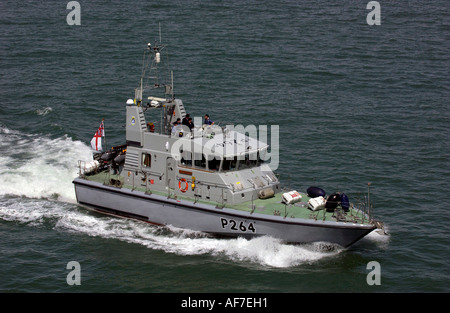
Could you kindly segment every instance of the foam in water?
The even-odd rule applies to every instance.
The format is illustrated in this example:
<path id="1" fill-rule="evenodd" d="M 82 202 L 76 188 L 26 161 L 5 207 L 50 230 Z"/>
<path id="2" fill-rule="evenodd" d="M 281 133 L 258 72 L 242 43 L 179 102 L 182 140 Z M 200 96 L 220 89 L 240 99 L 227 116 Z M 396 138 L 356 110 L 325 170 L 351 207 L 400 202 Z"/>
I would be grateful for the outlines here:
<path id="1" fill-rule="evenodd" d="M 51 112 L 52 112 L 53 109 L 50 107 L 48 106 L 41 109 L 38 109 L 35 111 L 38 115 L 43 116 L 45 116 Z"/>
<path id="2" fill-rule="evenodd" d="M 32 198 L 46 198 L 69 202 L 74 202 L 76 201 L 72 180 L 77 176 L 78 166 L 77 168 L 78 160 L 88 160 L 92 159 L 92 154 L 89 147 L 85 144 L 79 141 L 74 141 L 69 137 L 65 136 L 55 139 L 34 135 L 25 134 L 3 127 L 0 130 L 0 180 L 2 183 L 0 186 L 0 195 L 8 195 L 24 196 Z"/>
<path id="3" fill-rule="evenodd" d="M 89 236 L 118 240 L 141 245 L 153 249 L 184 256 L 201 255 L 210 255 L 215 257 L 226 258 L 235 262 L 253 263 L 271 267 L 283 268 L 312 263 L 339 254 L 343 249 L 332 245 L 319 243 L 307 245 L 289 245 L 270 237 L 261 237 L 249 240 L 241 238 L 233 239 L 220 239 L 211 237 L 201 232 L 171 227 L 158 227 L 138 221 L 113 217 L 92 215 L 87 211 L 80 209 L 72 204 L 41 199 L 22 199 L 5 197 L 0 199 L 0 219 L 17 222 L 33 227 L 45 225 L 52 228 L 64 231 L 85 234 Z"/>
<path id="4" fill-rule="evenodd" d="M 383 231 L 378 229 L 374 230 L 363 238 L 364 241 L 369 241 L 378 245 L 381 247 L 386 246 L 390 241 L 389 229 L 388 229 L 385 224 L 385 229 L 386 233 L 383 233 Z"/>
<path id="5" fill-rule="evenodd" d="M 261 237 L 249 240 L 241 238 L 233 239 L 221 239 L 210 237 L 204 233 L 172 227 L 162 228 L 131 220 L 108 217 L 96 218 L 78 213 L 65 215 L 57 222 L 57 227 L 70 231 L 85 233 L 92 236 L 117 239 L 136 244 L 140 244 L 149 248 L 180 255 L 200 255 L 207 254 L 215 256 L 224 257 L 237 262 L 250 262 L 272 267 L 279 267 L 284 268 L 317 261 L 340 253 L 344 249 L 327 244 L 325 250 L 322 243 L 306 245 L 289 245 L 270 237 Z"/>

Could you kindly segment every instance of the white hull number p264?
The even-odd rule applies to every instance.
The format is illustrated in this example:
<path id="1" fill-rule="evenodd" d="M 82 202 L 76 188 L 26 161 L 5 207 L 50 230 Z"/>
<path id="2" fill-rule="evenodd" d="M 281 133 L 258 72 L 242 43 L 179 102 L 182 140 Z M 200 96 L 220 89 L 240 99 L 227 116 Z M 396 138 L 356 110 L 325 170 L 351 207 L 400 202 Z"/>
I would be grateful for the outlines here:
<path id="1" fill-rule="evenodd" d="M 256 231 L 255 227 L 253 222 L 248 222 L 238 221 L 232 220 L 234 219 L 221 218 L 221 225 L 223 229 L 229 229 L 233 231 L 247 232 L 251 232 L 255 233 Z"/>

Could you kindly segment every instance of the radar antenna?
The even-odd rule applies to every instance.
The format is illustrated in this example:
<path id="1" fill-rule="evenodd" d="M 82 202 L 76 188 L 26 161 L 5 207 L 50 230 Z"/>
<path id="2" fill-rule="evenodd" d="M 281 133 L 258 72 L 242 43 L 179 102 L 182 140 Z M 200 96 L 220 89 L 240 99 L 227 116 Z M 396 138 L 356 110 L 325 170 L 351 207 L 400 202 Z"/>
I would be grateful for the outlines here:
<path id="1" fill-rule="evenodd" d="M 165 54 L 164 60 L 161 54 L 166 47 L 166 45 L 161 44 L 161 28 L 159 24 L 159 41 L 155 41 L 153 44 L 149 42 L 147 45 L 147 49 L 144 50 L 141 76 L 138 88 L 135 89 L 135 104 L 141 105 L 143 97 L 143 92 L 146 90 L 153 89 L 164 88 L 164 97 L 168 103 L 169 102 L 174 100 L 173 82 L 173 73 L 170 69 L 167 54 Z M 160 76 L 160 70 L 165 70 L 168 76 L 162 77 Z M 148 70 L 148 77 L 147 75 Z"/>

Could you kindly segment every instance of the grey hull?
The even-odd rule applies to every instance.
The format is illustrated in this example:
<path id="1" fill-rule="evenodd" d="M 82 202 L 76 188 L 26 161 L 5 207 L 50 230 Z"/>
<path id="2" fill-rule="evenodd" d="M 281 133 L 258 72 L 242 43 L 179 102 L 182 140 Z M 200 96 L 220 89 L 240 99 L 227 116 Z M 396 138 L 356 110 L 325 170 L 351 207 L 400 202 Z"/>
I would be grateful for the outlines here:
<path id="1" fill-rule="evenodd" d="M 372 225 L 302 219 L 279 216 L 272 216 L 218 207 L 211 205 L 180 200 L 154 194 L 149 194 L 139 191 L 108 186 L 99 183 L 77 178 L 73 180 L 78 203 L 100 212 L 137 219 L 158 225 L 171 225 L 176 227 L 200 231 L 220 236 L 249 238 L 267 235 L 291 243 L 328 242 L 347 247 L 362 238 L 376 228 Z"/>

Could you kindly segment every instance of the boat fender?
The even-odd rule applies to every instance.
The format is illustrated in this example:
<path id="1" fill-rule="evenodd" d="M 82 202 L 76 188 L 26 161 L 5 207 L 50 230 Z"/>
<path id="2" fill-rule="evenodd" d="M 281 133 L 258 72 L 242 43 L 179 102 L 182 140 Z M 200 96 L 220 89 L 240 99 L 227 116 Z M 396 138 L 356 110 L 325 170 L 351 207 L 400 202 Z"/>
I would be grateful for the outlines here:
<path id="1" fill-rule="evenodd" d="M 323 189 L 322 189 L 318 187 L 312 186 L 307 189 L 307 195 L 311 198 L 315 198 L 320 196 L 325 197 L 326 193 Z"/>
<path id="2" fill-rule="evenodd" d="M 189 187 L 187 182 L 186 179 L 183 178 L 179 180 L 179 187 L 180 191 L 184 193 L 185 192 L 187 191 Z"/>
<path id="3" fill-rule="evenodd" d="M 118 163 L 119 164 L 124 162 L 125 160 L 125 154 L 122 154 L 118 155 L 118 156 L 114 158 L 114 162 Z"/>
<path id="4" fill-rule="evenodd" d="M 270 198 L 274 196 L 274 190 L 271 188 L 265 188 L 267 189 L 263 189 L 258 192 L 258 198 L 261 199 L 265 199 Z"/>
<path id="5" fill-rule="evenodd" d="M 342 209 L 346 212 L 349 211 L 350 204 L 348 196 L 344 193 L 343 193 L 339 196 L 341 197 L 340 201 L 341 199 L 341 205 Z"/>
<path id="6" fill-rule="evenodd" d="M 337 206 L 341 200 L 340 195 L 339 193 L 335 193 L 329 196 L 328 197 L 325 206 L 327 212 L 333 212 L 337 207 Z"/>
<path id="7" fill-rule="evenodd" d="M 113 153 L 111 152 L 104 152 L 101 157 L 102 160 L 106 162 L 110 161 L 113 157 Z"/>

